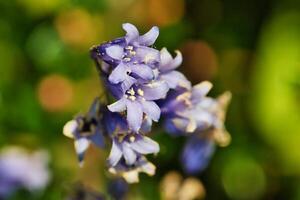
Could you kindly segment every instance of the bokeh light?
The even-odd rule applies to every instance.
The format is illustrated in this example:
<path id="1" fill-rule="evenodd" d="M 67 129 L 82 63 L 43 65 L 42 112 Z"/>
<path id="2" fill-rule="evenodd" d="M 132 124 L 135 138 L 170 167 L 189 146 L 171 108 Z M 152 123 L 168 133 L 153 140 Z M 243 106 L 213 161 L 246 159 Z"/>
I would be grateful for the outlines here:
<path id="1" fill-rule="evenodd" d="M 43 78 L 39 84 L 38 89 L 38 95 L 39 101 L 41 105 L 45 110 L 50 111 L 60 111 L 64 110 L 71 104 L 73 96 L 73 88 L 71 83 L 69 80 L 62 76 L 53 74 L 54 75 L 45 76 L 47 77 Z"/>

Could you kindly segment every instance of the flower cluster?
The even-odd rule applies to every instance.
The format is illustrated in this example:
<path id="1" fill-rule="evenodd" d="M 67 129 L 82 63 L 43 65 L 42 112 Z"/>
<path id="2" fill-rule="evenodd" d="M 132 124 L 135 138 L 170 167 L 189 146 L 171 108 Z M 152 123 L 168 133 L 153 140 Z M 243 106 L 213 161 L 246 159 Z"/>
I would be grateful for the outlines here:
<path id="1" fill-rule="evenodd" d="M 30 191 L 40 190 L 44 189 L 47 185 L 50 179 L 50 175 L 48 167 L 48 154 L 43 151 L 37 151 L 31 154 L 24 149 L 20 147 L 6 147 L 1 151 L 0 158 L 0 199 L 5 199 L 9 197 L 13 192 L 19 189 L 26 189 Z"/>
<path id="2" fill-rule="evenodd" d="M 226 103 L 205 96 L 211 88 L 210 82 L 203 82 L 193 87 L 184 75 L 175 69 L 182 64 L 182 54 L 177 50 L 174 58 L 165 47 L 160 51 L 152 47 L 160 33 L 158 27 L 154 27 L 142 36 L 134 25 L 125 22 L 123 26 L 126 36 L 92 47 L 90 51 L 99 71 L 108 93 L 114 100 L 105 105 L 97 99 L 93 104 L 89 112 L 85 115 L 76 117 L 65 125 L 64 130 L 65 135 L 75 139 L 75 147 L 80 161 L 83 161 L 83 155 L 91 142 L 102 148 L 107 137 L 112 147 L 107 162 L 110 172 L 123 177 L 130 183 L 138 181 L 138 172 L 144 172 L 152 176 L 155 172 L 155 166 L 147 160 L 146 154 L 156 154 L 160 151 L 159 144 L 151 139 L 148 135 L 151 131 L 153 122 L 159 122 L 162 117 L 166 131 L 173 135 L 188 135 L 192 137 L 212 138 L 216 135 L 225 133 L 224 120 Z M 208 131 L 217 133 L 211 134 L 203 134 Z"/>

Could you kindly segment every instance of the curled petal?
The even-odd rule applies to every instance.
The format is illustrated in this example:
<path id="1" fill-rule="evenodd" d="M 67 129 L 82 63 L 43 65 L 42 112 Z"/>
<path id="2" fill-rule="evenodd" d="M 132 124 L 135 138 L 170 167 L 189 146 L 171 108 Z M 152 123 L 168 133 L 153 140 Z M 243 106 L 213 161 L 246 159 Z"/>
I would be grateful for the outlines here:
<path id="1" fill-rule="evenodd" d="M 120 63 L 112 72 L 109 77 L 109 81 L 114 84 L 117 84 L 123 81 L 124 81 L 127 76 L 128 68 L 128 66 L 122 63 Z"/>
<path id="2" fill-rule="evenodd" d="M 139 43 L 142 45 L 148 46 L 153 45 L 157 38 L 159 34 L 159 28 L 156 26 L 155 26 L 151 28 L 148 32 L 143 35 L 139 37 Z"/>
<path id="3" fill-rule="evenodd" d="M 124 80 L 121 85 L 122 91 L 124 92 L 131 88 L 132 85 L 138 81 L 134 78 L 128 75 L 127 74 Z"/>
<path id="4" fill-rule="evenodd" d="M 145 137 L 136 140 L 135 142 L 131 143 L 131 147 L 137 152 L 141 154 L 154 154 L 159 152 L 160 148 L 159 149 L 159 144 L 153 140 L 149 138 L 144 136 Z"/>
<path id="5" fill-rule="evenodd" d="M 122 46 L 118 45 L 113 45 L 108 47 L 107 46 L 106 51 L 107 55 L 114 59 L 119 60 L 121 60 L 124 54 L 124 48 Z"/>
<path id="6" fill-rule="evenodd" d="M 167 93 L 169 90 L 169 88 L 166 82 L 164 81 L 156 81 L 151 83 L 150 83 L 142 87 L 142 89 L 144 92 L 144 98 L 147 100 L 155 100 L 162 99 L 166 97 Z"/>
<path id="7" fill-rule="evenodd" d="M 126 103 L 124 99 L 123 98 L 119 100 L 114 103 L 107 106 L 110 111 L 113 112 L 122 112 L 126 110 Z"/>
<path id="8" fill-rule="evenodd" d="M 138 64 L 134 65 L 131 65 L 130 68 L 132 72 L 133 73 L 140 77 L 141 78 L 146 80 L 150 80 L 153 79 L 154 75 L 152 70 L 148 65 L 142 64 Z"/>
<path id="9" fill-rule="evenodd" d="M 112 147 L 110 154 L 108 158 L 108 162 L 110 166 L 114 166 L 118 163 L 121 158 L 123 154 L 121 148 L 119 144 L 113 140 Z"/>
<path id="10" fill-rule="evenodd" d="M 143 111 L 147 116 L 148 117 L 154 121 L 158 122 L 157 121 L 159 120 L 161 111 L 160 110 L 160 109 L 156 103 L 152 101 L 141 101 L 142 107 L 143 107 Z"/>
<path id="11" fill-rule="evenodd" d="M 165 72 L 173 70 L 181 65 L 182 61 L 182 55 L 180 51 L 175 51 L 176 53 L 176 57 L 173 59 L 171 55 L 167 50 L 168 49 L 164 48 L 160 51 L 160 56 L 161 60 L 160 65 L 160 71 Z"/>
<path id="12" fill-rule="evenodd" d="M 135 163 L 137 158 L 137 156 L 135 152 L 131 149 L 131 145 L 129 143 L 125 142 L 124 142 L 122 146 L 123 153 L 126 163 L 126 164 L 131 165 Z"/>
<path id="13" fill-rule="evenodd" d="M 128 43 L 131 42 L 139 36 L 139 32 L 135 26 L 129 23 L 124 23 L 122 26 L 123 28 L 126 32 L 126 40 Z"/>
<path id="14" fill-rule="evenodd" d="M 131 128 L 134 132 L 138 132 L 141 127 L 143 117 L 143 113 L 141 105 L 136 101 L 134 101 L 128 100 L 126 104 L 127 106 L 127 120 L 130 130 Z"/>

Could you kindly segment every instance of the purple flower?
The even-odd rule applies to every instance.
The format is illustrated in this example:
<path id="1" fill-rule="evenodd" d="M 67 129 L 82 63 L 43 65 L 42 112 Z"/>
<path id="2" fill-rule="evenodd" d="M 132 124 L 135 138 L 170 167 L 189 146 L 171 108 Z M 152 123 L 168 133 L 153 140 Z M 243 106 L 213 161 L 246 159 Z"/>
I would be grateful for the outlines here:
<path id="1" fill-rule="evenodd" d="M 137 160 L 140 155 L 153 154 L 155 154 L 159 152 L 159 147 L 158 143 L 157 143 L 148 137 L 145 136 L 140 134 L 136 134 L 132 133 L 133 134 L 119 134 L 114 137 L 113 136 L 112 147 L 108 160 L 108 164 L 113 167 L 117 165 L 123 157 L 124 159 L 126 164 L 129 165 L 133 165 Z"/>
<path id="2" fill-rule="evenodd" d="M 197 136 L 191 136 L 187 141 L 184 147 L 181 157 L 181 162 L 183 166 L 184 171 L 188 174 L 195 174 L 200 172 L 204 170 L 207 166 L 213 154 L 215 149 L 215 145 L 214 141 L 210 138 L 201 138 Z"/>
<path id="3" fill-rule="evenodd" d="M 134 85 L 130 89 L 126 91 L 120 99 L 114 103 L 108 106 L 108 109 L 112 112 L 122 112 L 127 111 L 127 120 L 129 128 L 133 131 L 137 133 L 140 129 L 144 118 L 148 118 L 152 120 L 157 122 L 160 117 L 160 109 L 154 101 L 155 100 L 161 99 L 165 98 L 169 89 L 168 85 L 163 81 L 154 81 L 147 84 L 138 85 Z"/>
<path id="4" fill-rule="evenodd" d="M 80 164 L 84 163 L 83 162 L 85 152 L 90 145 L 91 142 L 99 147 L 104 147 L 103 126 L 101 121 L 102 119 L 101 111 L 102 107 L 101 106 L 98 98 L 97 97 L 91 106 L 89 112 L 85 115 L 80 115 L 76 117 L 72 120 L 66 123 L 63 129 L 63 134 L 66 136 L 75 140 L 74 142 L 75 148 Z"/>
<path id="5" fill-rule="evenodd" d="M 130 165 L 126 164 L 125 159 L 121 159 L 118 163 L 118 164 L 113 167 L 109 168 L 109 172 L 113 174 L 118 175 L 122 177 L 129 183 L 135 183 L 139 182 L 139 173 L 143 172 L 144 173 L 148 174 L 149 176 L 153 176 L 155 173 L 156 167 L 143 156 L 139 156 L 134 164 Z"/>
<path id="6" fill-rule="evenodd" d="M 47 152 L 41 151 L 37 151 L 31 154 L 28 153 L 25 149 L 18 147 L 10 147 L 2 150 L 0 157 L 0 199 L 9 196 L 11 193 L 20 188 L 23 188 L 31 191 L 44 189 L 48 183 L 50 179 L 50 175 L 48 167 L 48 163 L 49 157 Z"/>
<path id="7" fill-rule="evenodd" d="M 126 194 L 127 194 L 129 190 L 129 186 L 127 182 L 122 178 L 118 178 L 111 180 L 108 186 L 108 192 L 112 198 L 118 200 L 122 200 L 126 199 Z"/>
<path id="8" fill-rule="evenodd" d="M 113 84 L 117 84 L 121 83 L 123 88 L 127 89 L 134 83 L 135 79 L 151 80 L 154 78 L 154 74 L 151 68 L 155 67 L 160 60 L 160 55 L 158 50 L 149 47 L 147 47 L 153 45 L 159 34 L 159 30 L 158 27 L 154 27 L 144 35 L 140 36 L 138 30 L 134 25 L 127 23 L 123 24 L 123 28 L 126 32 L 126 36 L 112 41 L 107 43 L 102 44 L 96 47 L 92 48 L 91 53 L 93 58 L 98 62 L 99 58 L 110 65 L 111 69 L 110 68 L 111 73 L 109 75 L 108 80 Z M 105 70 L 108 71 L 107 64 Z"/>
<path id="9" fill-rule="evenodd" d="M 160 52 L 160 62 L 158 68 L 158 69 L 155 74 L 156 74 L 158 80 L 162 80 L 166 82 L 168 84 L 169 88 L 174 89 L 178 86 L 189 89 L 191 88 L 191 84 L 181 72 L 174 70 L 177 68 L 181 65 L 182 61 L 182 55 L 180 51 L 176 51 L 176 57 L 173 59 L 171 54 L 168 52 L 166 48 L 163 48 Z"/>
<path id="10" fill-rule="evenodd" d="M 191 90 L 183 90 L 176 92 L 171 93 L 167 99 L 162 105 L 161 109 L 165 118 L 165 126 L 168 132 L 172 134 L 179 134 L 194 133 L 204 131 L 210 128 L 213 128 L 221 130 L 225 129 L 224 126 L 225 113 L 226 107 L 231 97 L 230 93 L 226 93 L 217 99 L 214 99 L 206 96 L 212 86 L 212 84 L 208 82 L 203 82 L 193 87 Z"/>

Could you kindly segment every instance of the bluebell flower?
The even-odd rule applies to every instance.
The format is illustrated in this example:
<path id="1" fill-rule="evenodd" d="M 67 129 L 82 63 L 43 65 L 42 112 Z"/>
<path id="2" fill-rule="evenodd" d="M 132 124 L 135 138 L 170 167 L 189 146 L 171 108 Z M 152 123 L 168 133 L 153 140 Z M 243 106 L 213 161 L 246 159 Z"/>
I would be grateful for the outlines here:
<path id="1" fill-rule="evenodd" d="M 68 137 L 74 139 L 74 144 L 75 148 L 79 161 L 82 166 L 83 163 L 84 155 L 86 151 L 90 145 L 92 143 L 99 147 L 104 148 L 104 131 L 102 123 L 102 116 L 101 112 L 102 107 L 100 103 L 98 98 L 96 98 L 90 108 L 89 112 L 85 115 L 80 115 L 76 117 L 72 120 L 66 123 L 63 129 L 63 134 Z"/>
<path id="2" fill-rule="evenodd" d="M 125 159 L 121 159 L 118 163 L 118 164 L 114 166 L 109 168 L 109 172 L 115 175 L 123 177 L 128 183 L 135 183 L 139 182 L 139 173 L 145 173 L 149 175 L 149 176 L 153 176 L 155 173 L 156 167 L 143 156 L 139 156 L 134 164 L 130 165 L 126 164 L 126 163 Z"/>
<path id="3" fill-rule="evenodd" d="M 129 190 L 129 186 L 127 182 L 122 178 L 115 178 L 109 182 L 108 188 L 108 192 L 112 198 L 118 200 L 122 200 L 126 199 L 126 194 L 127 194 Z"/>
<path id="4" fill-rule="evenodd" d="M 166 100 L 162 105 L 161 109 L 165 118 L 165 127 L 168 132 L 172 134 L 190 134 L 207 130 L 207 129 L 212 128 L 220 130 L 225 130 L 224 123 L 226 108 L 231 96 L 230 93 L 225 93 L 220 97 L 216 99 L 211 98 L 206 96 L 212 86 L 212 84 L 206 81 L 195 86 L 190 90 L 185 90 L 175 91 L 169 95 Z"/>
<path id="5" fill-rule="evenodd" d="M 181 162 L 183 166 L 185 173 L 190 174 L 195 174 L 200 172 L 204 170 L 208 165 L 213 154 L 215 150 L 215 143 L 211 138 L 207 137 L 200 137 L 196 135 L 192 136 L 187 140 L 181 155 Z"/>
<path id="6" fill-rule="evenodd" d="M 159 144 L 153 140 L 141 134 L 129 133 L 125 134 L 119 134 L 113 137 L 112 146 L 110 154 L 108 160 L 108 164 L 113 167 L 116 166 L 121 159 L 124 158 L 126 164 L 129 165 L 133 165 L 137 160 L 140 155 L 153 154 L 155 154 L 159 152 Z"/>
<path id="7" fill-rule="evenodd" d="M 181 65 L 182 61 L 182 54 L 177 49 L 176 53 L 176 57 L 172 59 L 172 56 L 165 47 L 160 52 L 160 62 L 158 66 L 157 70 L 154 71 L 157 78 L 157 80 L 162 80 L 166 82 L 168 84 L 169 88 L 174 89 L 179 86 L 185 88 L 189 89 L 191 88 L 191 84 L 184 75 L 180 72 L 175 70 L 177 68 Z"/>
<path id="8" fill-rule="evenodd" d="M 43 151 L 36 151 L 33 153 L 29 153 L 24 149 L 20 147 L 7 147 L 1 151 L 0 158 L 0 199 L 8 197 L 15 191 L 21 188 L 26 189 L 30 191 L 41 190 L 45 188 L 50 180 L 50 173 L 48 167 L 49 157 L 47 152 Z"/>
<path id="9" fill-rule="evenodd" d="M 160 56 L 159 51 L 155 49 L 150 47 L 155 41 L 159 35 L 159 31 L 158 27 L 154 27 L 144 35 L 140 36 L 138 30 L 134 25 L 127 23 L 123 24 L 123 28 L 126 32 L 126 36 L 121 38 L 116 39 L 107 43 L 102 44 L 96 47 L 93 47 L 91 51 L 92 57 L 96 60 L 100 59 L 109 65 L 105 65 L 105 67 L 111 67 L 108 79 L 112 84 L 117 84 L 122 83 L 123 88 L 130 87 L 134 83 L 136 79 L 152 80 L 154 78 L 154 74 L 152 70 L 160 61 Z"/>
<path id="10" fill-rule="evenodd" d="M 108 109 L 113 112 L 122 112 L 126 111 L 128 125 L 131 130 L 137 133 L 140 129 L 144 118 L 149 118 L 154 121 L 158 121 L 160 117 L 160 110 L 159 106 L 155 102 L 155 100 L 161 99 L 165 98 L 169 89 L 168 85 L 163 81 L 155 81 L 146 84 L 138 85 L 134 85 L 130 89 L 126 91 L 120 99 L 114 103 L 108 106 Z"/>

